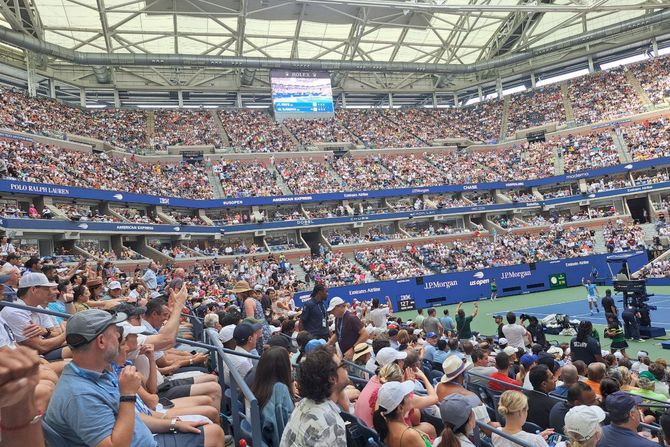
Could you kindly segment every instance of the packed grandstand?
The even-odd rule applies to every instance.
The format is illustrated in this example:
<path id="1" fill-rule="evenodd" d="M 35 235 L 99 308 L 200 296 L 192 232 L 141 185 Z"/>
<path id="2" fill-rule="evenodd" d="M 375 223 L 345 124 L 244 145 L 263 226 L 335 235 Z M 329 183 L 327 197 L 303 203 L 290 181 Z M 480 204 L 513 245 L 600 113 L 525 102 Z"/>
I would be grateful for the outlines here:
<path id="1" fill-rule="evenodd" d="M 0 76 L 0 285 L 0 447 L 64 446 L 451 447 L 651 447 L 670 442 L 670 369 L 664 355 L 652 356 L 650 306 L 621 305 L 606 290 L 614 278 L 667 286 L 670 268 L 670 56 L 657 55 L 609 69 L 596 70 L 552 84 L 531 86 L 520 92 L 457 100 L 447 106 L 393 107 L 390 92 L 387 107 L 339 107 L 329 118 L 280 118 L 264 108 L 86 108 L 23 89 Z M 528 297 L 546 292 L 551 312 L 526 313 Z M 579 286 L 579 314 L 570 316 L 570 290 Z M 622 270 L 611 271 L 614 262 L 624 262 Z"/>

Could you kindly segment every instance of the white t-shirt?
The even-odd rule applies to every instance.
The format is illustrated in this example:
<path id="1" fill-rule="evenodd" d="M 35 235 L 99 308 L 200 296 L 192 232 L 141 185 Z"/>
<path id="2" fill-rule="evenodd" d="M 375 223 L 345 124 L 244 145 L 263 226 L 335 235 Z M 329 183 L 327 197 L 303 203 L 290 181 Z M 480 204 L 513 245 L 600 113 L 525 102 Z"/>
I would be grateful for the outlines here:
<path id="1" fill-rule="evenodd" d="M 526 443 L 536 447 L 549 447 L 543 437 L 537 434 L 533 434 L 521 431 L 511 436 L 517 438 Z M 492 436 L 492 440 L 494 447 L 518 447 L 518 444 L 515 443 L 500 436 L 493 432 Z"/>
<path id="2" fill-rule="evenodd" d="M 386 328 L 387 318 L 389 314 L 389 309 L 386 307 L 382 307 L 374 309 L 370 313 L 370 318 L 374 326 L 378 328 Z"/>
<path id="3" fill-rule="evenodd" d="M 11 349 L 15 349 L 16 347 L 15 339 L 12 331 L 0 314 L 0 347 L 8 347 Z"/>
<path id="4" fill-rule="evenodd" d="M 508 341 L 508 345 L 516 348 L 525 348 L 525 336 L 527 331 L 522 325 L 516 324 L 507 324 L 502 327 L 502 331 Z"/>
<path id="5" fill-rule="evenodd" d="M 247 374 L 253 367 L 253 363 L 250 358 L 234 355 L 229 355 L 228 358 L 233 364 L 243 379 L 244 379 Z M 230 385 L 229 371 L 224 361 L 224 380 L 226 384 Z M 235 349 L 236 352 L 240 352 L 246 354 L 250 354 L 238 345 Z"/>
<path id="6" fill-rule="evenodd" d="M 0 315 L 4 320 L 11 331 L 13 332 L 16 342 L 21 342 L 27 340 L 27 338 L 23 336 L 24 329 L 29 325 L 33 323 L 41 325 L 40 316 L 31 312 L 26 310 L 8 307 L 5 307 L 0 313 Z M 17 304 L 26 305 L 24 301 L 19 298 L 16 302 Z"/>

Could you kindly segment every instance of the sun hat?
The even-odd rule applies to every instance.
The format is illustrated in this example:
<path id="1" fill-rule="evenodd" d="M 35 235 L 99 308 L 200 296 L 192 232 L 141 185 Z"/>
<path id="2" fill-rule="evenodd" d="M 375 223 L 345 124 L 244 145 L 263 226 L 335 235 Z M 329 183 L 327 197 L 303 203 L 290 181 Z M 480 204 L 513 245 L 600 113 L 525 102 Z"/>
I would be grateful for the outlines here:
<path id="1" fill-rule="evenodd" d="M 443 383 L 447 383 L 453 380 L 459 376 L 464 372 L 466 368 L 466 364 L 465 360 L 461 359 L 457 356 L 451 355 L 444 361 L 442 365 L 444 373 L 440 381 Z"/>

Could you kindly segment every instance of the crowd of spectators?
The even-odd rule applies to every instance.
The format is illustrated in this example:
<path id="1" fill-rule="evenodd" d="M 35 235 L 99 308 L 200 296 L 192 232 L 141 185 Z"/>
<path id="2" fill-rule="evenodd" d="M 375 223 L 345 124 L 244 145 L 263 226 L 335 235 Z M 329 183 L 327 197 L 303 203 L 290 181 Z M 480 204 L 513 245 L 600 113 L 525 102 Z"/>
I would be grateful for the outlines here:
<path id="1" fill-rule="evenodd" d="M 219 178 L 224 192 L 224 197 L 278 196 L 283 194 L 277 183 L 276 174 L 270 171 L 265 162 L 238 160 L 221 160 L 214 163 L 212 168 Z"/>
<path id="2" fill-rule="evenodd" d="M 407 252 L 402 249 L 387 247 L 379 247 L 354 252 L 355 259 L 375 276 L 378 280 L 390 280 L 408 277 L 421 276 L 432 273 L 429 270 L 414 262 L 412 256 Z"/>
<path id="3" fill-rule="evenodd" d="M 266 111 L 242 109 L 218 111 L 220 118 L 234 148 L 243 152 L 281 152 L 295 150 L 295 145 L 288 134 Z"/>
<path id="4" fill-rule="evenodd" d="M 326 119 L 287 119 L 283 121 L 286 126 L 302 145 L 306 145 L 318 143 L 331 143 L 335 142 L 344 143 L 350 143 L 356 140 L 343 126 L 341 122 L 333 117 Z"/>
<path id="5" fill-rule="evenodd" d="M 149 212 L 145 210 L 141 210 L 134 208 L 130 207 L 126 207 L 120 208 L 115 207 L 111 209 L 116 213 L 120 215 L 127 221 L 135 223 L 149 224 L 153 223 L 158 224 L 165 223 L 157 216 L 151 216 Z"/>
<path id="6" fill-rule="evenodd" d="M 627 149 L 634 161 L 638 161 L 670 156 L 670 126 L 664 116 L 657 119 L 640 123 L 635 123 L 622 129 L 622 135 L 627 145 Z"/>
<path id="7" fill-rule="evenodd" d="M 178 110 L 161 110 L 155 112 L 155 133 L 152 139 L 152 147 L 159 146 L 163 148 L 167 146 L 182 145 L 213 145 L 216 147 L 221 147 L 221 138 L 214 120 L 210 113 L 206 111 Z"/>
<path id="8" fill-rule="evenodd" d="M 306 273 L 305 279 L 307 283 L 322 283 L 330 287 L 335 287 L 365 283 L 367 272 L 359 265 L 353 262 L 342 253 L 328 251 L 319 255 L 309 256 L 300 258 L 300 263 L 301 267 Z"/>
<path id="9" fill-rule="evenodd" d="M 56 207 L 66 215 L 69 220 L 76 221 L 111 222 L 119 222 L 120 220 L 114 216 L 104 214 L 97 208 L 93 209 L 89 206 L 63 203 L 56 203 Z"/>
<path id="10" fill-rule="evenodd" d="M 517 130 L 530 128 L 550 123 L 563 124 L 566 120 L 566 115 L 561 90 L 559 86 L 549 86 L 545 87 L 539 87 L 529 91 L 515 94 L 511 96 L 509 104 L 507 135 L 514 135 Z"/>
<path id="11" fill-rule="evenodd" d="M 595 242 L 594 236 L 589 230 L 573 227 L 565 228 L 561 225 L 551 225 L 548 229 L 538 234 L 520 233 L 510 233 L 498 235 L 494 238 L 481 236 L 470 239 L 454 241 L 448 244 L 438 243 L 429 243 L 417 246 L 412 245 L 406 249 L 418 262 L 435 272 L 440 273 L 488 268 L 532 262 L 584 256 L 592 254 Z"/>
<path id="12" fill-rule="evenodd" d="M 629 66 L 629 68 L 634 74 L 652 103 L 657 104 L 666 101 L 670 98 L 670 57 L 666 56 L 657 57 Z"/>
<path id="13" fill-rule="evenodd" d="M 312 159 L 298 158 L 292 158 L 290 159 L 280 159 L 275 162 L 276 169 L 282 177 L 289 188 L 295 194 L 318 193 L 326 193 L 340 191 L 342 190 L 342 186 L 337 178 L 331 174 L 324 162 Z"/>
<path id="14" fill-rule="evenodd" d="M 381 165 L 381 156 L 371 155 L 364 158 L 343 157 L 332 160 L 331 164 L 335 170 L 342 179 L 345 185 L 345 190 L 358 190 L 389 189 L 400 188 L 405 185 L 390 172 Z"/>
<path id="15" fill-rule="evenodd" d="M 93 154 L 65 150 L 40 144 L 13 140 L 1 140 L 0 145 L 0 158 L 4 163 L 4 170 L 0 170 L 0 176 L 23 181 L 131 192 L 143 194 L 200 199 L 209 199 L 213 196 L 204 165 L 182 162 L 177 164 L 145 163 L 137 162 L 133 156 L 126 158 L 111 157 L 105 153 Z"/>
<path id="16" fill-rule="evenodd" d="M 578 123 L 593 123 L 615 119 L 625 115 L 629 115 L 643 112 L 644 108 L 640 99 L 626 78 L 623 67 L 610 70 L 597 72 L 570 81 L 568 91 L 575 119 Z"/>
<path id="17" fill-rule="evenodd" d="M 209 240 L 205 242 L 193 242 L 189 248 L 199 255 L 208 257 L 231 256 L 263 253 L 267 251 L 264 246 L 260 246 L 250 240 L 241 239 L 229 239 L 217 241 L 215 240 Z"/>
<path id="18" fill-rule="evenodd" d="M 361 140 L 366 147 L 371 148 L 392 148 L 415 147 L 428 145 L 411 132 L 411 126 L 409 129 L 404 122 L 400 124 L 391 120 L 387 114 L 387 110 L 377 109 L 343 109 L 336 112 L 336 117 L 344 126 Z M 417 123 L 414 125 L 421 125 Z"/>
<path id="19" fill-rule="evenodd" d="M 606 247 L 609 253 L 613 253 L 631 250 L 646 249 L 646 244 L 644 240 L 645 236 L 644 229 L 638 224 L 625 224 L 621 219 L 614 223 L 610 221 L 603 229 L 603 235 Z"/>
<path id="20" fill-rule="evenodd" d="M 565 172 L 575 172 L 620 164 L 618 148 L 609 132 L 598 132 L 598 133 L 579 135 L 570 135 L 563 137 L 558 137 L 549 141 L 548 144 L 554 147 L 563 154 L 565 166 Z"/>

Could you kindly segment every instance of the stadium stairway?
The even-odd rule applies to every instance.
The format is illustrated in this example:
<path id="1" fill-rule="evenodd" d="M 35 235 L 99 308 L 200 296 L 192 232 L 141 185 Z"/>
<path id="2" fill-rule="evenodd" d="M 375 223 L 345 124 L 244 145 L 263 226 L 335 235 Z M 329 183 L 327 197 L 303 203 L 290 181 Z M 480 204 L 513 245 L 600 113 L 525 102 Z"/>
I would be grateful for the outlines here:
<path id="1" fill-rule="evenodd" d="M 566 122 L 574 122 L 575 118 L 571 102 L 569 98 L 569 91 L 567 82 L 562 82 L 560 86 L 561 90 L 564 107 L 566 114 Z"/>
<path id="2" fill-rule="evenodd" d="M 344 181 L 337 171 L 335 170 L 329 161 L 325 163 L 325 164 L 327 171 L 335 178 L 336 178 L 341 185 L 345 182 Z"/>
<path id="3" fill-rule="evenodd" d="M 152 139 L 155 135 L 155 113 L 152 109 L 147 111 L 146 129 L 147 147 L 152 148 L 152 142 L 151 144 Z"/>
<path id="4" fill-rule="evenodd" d="M 305 280 L 305 282 L 307 282 L 306 277 L 307 277 L 307 273 L 306 272 L 301 265 L 300 262 L 296 261 L 296 262 L 291 263 L 292 268 L 295 272 L 296 276 L 299 280 Z"/>
<path id="5" fill-rule="evenodd" d="M 555 175 L 563 175 L 565 172 L 565 163 L 564 158 L 563 156 L 559 156 L 559 148 L 554 148 L 553 150 L 554 166 Z"/>
<path id="6" fill-rule="evenodd" d="M 225 197 L 225 193 L 223 187 L 219 178 L 213 169 L 213 166 L 209 166 L 207 170 L 206 170 L 209 182 L 212 187 L 213 191 L 214 198 L 220 199 Z"/>
<path id="7" fill-rule="evenodd" d="M 499 137 L 499 141 L 503 141 L 507 138 L 508 122 L 509 117 L 510 101 L 510 95 L 504 97 L 500 133 Z"/>
<path id="8" fill-rule="evenodd" d="M 283 132 L 287 134 L 296 148 L 298 149 L 296 150 L 304 150 L 304 148 L 300 143 L 293 133 L 290 131 L 286 125 L 282 123 L 282 124 L 279 125 Z"/>
<path id="9" fill-rule="evenodd" d="M 286 183 L 273 163 L 269 163 L 266 167 L 273 175 L 275 179 L 276 183 L 279 187 L 284 195 L 293 195 L 293 193 Z"/>
<path id="10" fill-rule="evenodd" d="M 226 132 L 222 122 L 218 114 L 215 110 L 210 109 L 209 112 L 217 128 L 219 136 L 220 136 L 223 147 L 231 147 L 230 140 Z"/>
<path id="11" fill-rule="evenodd" d="M 625 142 L 621 133 L 621 129 L 617 128 L 613 134 L 612 133 L 613 140 L 617 148 L 620 162 L 625 163 L 632 162 L 632 157 L 627 149 L 627 145 Z"/>
<path id="12" fill-rule="evenodd" d="M 595 232 L 594 241 L 594 252 L 599 253 L 607 253 L 607 250 L 604 237 L 602 230 L 599 230 Z"/>
<path id="13" fill-rule="evenodd" d="M 649 97 L 642 87 L 639 81 L 629 69 L 624 69 L 624 73 L 628 82 L 630 84 L 644 106 L 649 110 L 653 109 L 653 105 Z"/>

